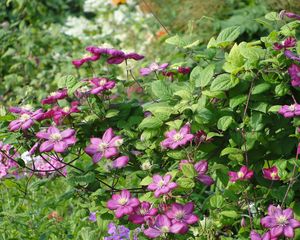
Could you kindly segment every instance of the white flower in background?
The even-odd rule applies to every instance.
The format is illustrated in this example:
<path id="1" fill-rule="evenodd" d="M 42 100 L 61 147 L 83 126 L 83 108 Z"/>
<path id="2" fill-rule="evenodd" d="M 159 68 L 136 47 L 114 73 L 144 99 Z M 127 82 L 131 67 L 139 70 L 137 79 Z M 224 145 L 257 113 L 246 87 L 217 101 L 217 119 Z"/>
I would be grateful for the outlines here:
<path id="1" fill-rule="evenodd" d="M 106 6 L 110 4 L 109 0 L 86 0 L 84 3 L 83 10 L 84 8 L 84 12 L 97 12 L 101 7 Z"/>
<path id="2" fill-rule="evenodd" d="M 32 160 L 32 158 L 29 152 L 30 151 L 28 151 L 24 152 L 22 155 L 21 153 L 21 158 L 25 163 L 26 164 L 30 163 Z"/>
<path id="3" fill-rule="evenodd" d="M 114 19 L 117 24 L 119 24 L 123 23 L 126 19 L 126 17 L 124 13 L 121 8 L 115 11 L 113 17 L 114 15 Z"/>
<path id="4" fill-rule="evenodd" d="M 81 37 L 85 37 L 85 31 L 89 31 L 96 30 L 97 28 L 97 26 L 93 25 L 90 21 L 83 17 L 78 17 L 80 18 L 74 17 L 70 17 L 70 15 L 67 19 L 65 26 L 62 30 L 65 34 L 76 37 L 81 38 Z"/>
<path id="5" fill-rule="evenodd" d="M 141 169 L 145 171 L 146 170 L 150 170 L 152 167 L 152 165 L 149 160 L 146 160 L 146 161 L 142 163 L 141 168 Z"/>

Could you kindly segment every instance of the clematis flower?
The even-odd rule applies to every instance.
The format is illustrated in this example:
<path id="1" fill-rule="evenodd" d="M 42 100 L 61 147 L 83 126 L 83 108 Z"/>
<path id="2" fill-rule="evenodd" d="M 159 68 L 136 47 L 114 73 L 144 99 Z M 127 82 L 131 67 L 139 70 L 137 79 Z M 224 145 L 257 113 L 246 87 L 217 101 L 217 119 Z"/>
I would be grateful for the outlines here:
<path id="1" fill-rule="evenodd" d="M 46 141 L 41 144 L 39 148 L 40 152 L 48 152 L 52 150 L 59 153 L 65 152 L 68 147 L 75 144 L 77 140 L 75 136 L 75 130 L 69 128 L 61 132 L 57 127 L 51 126 L 45 131 L 41 131 L 36 134 L 37 137 L 41 139 L 46 139 Z"/>
<path id="2" fill-rule="evenodd" d="M 284 11 L 281 11 L 279 15 L 280 15 L 282 19 L 284 16 L 285 16 L 289 18 L 294 18 L 292 19 L 300 20 L 300 15 L 295 14 L 295 13 L 285 11 L 287 10 L 282 10 Z"/>
<path id="3" fill-rule="evenodd" d="M 108 58 L 107 61 L 108 64 L 119 64 L 126 60 L 130 59 L 139 60 L 143 59 L 145 57 L 134 52 L 126 54 L 122 51 L 114 49 L 108 49 L 108 54 L 112 56 Z"/>
<path id="4" fill-rule="evenodd" d="M 168 63 L 164 63 L 160 65 L 159 64 L 154 62 L 155 63 L 151 63 L 148 68 L 144 68 L 140 69 L 140 75 L 145 76 L 146 76 L 154 72 L 159 72 L 165 70 L 168 66 L 169 64 Z"/>
<path id="5" fill-rule="evenodd" d="M 284 53 L 285 56 L 290 59 L 293 60 L 300 62 L 300 57 L 295 55 L 292 51 L 288 50 L 285 50 Z"/>
<path id="6" fill-rule="evenodd" d="M 191 69 L 188 67 L 178 67 L 178 73 L 185 75 L 190 73 Z"/>
<path id="7" fill-rule="evenodd" d="M 154 196 L 157 198 L 161 195 L 167 194 L 177 187 L 177 184 L 174 182 L 170 182 L 172 177 L 168 174 L 163 177 L 157 174 L 152 177 L 152 183 L 148 185 L 148 190 L 153 191 L 154 191 Z"/>
<path id="8" fill-rule="evenodd" d="M 162 147 L 165 148 L 175 149 L 180 146 L 183 146 L 192 140 L 194 136 L 190 132 L 190 126 L 189 124 L 185 124 L 178 132 L 176 130 L 172 130 L 168 132 L 165 134 L 166 138 L 161 144 Z"/>
<path id="9" fill-rule="evenodd" d="M 278 113 L 282 115 L 286 118 L 291 118 L 296 116 L 300 116 L 300 105 L 298 104 L 294 104 L 289 106 L 288 105 L 284 105 L 279 109 Z"/>
<path id="10" fill-rule="evenodd" d="M 1 149 L 0 156 L 0 179 L 6 177 L 10 175 L 11 170 L 17 168 L 18 166 L 18 164 L 14 161 L 11 159 L 15 159 L 20 156 L 19 155 L 17 151 L 9 144 L 4 144 L 4 143 L 0 141 L 0 151 Z"/>
<path id="11" fill-rule="evenodd" d="M 113 198 L 107 202 L 107 206 L 110 210 L 114 210 L 116 218 L 120 218 L 125 215 L 129 215 L 134 212 L 133 211 L 134 207 L 137 207 L 140 203 L 138 199 L 136 198 L 131 198 L 131 195 L 129 191 L 127 190 L 122 190 L 120 194 L 115 194 L 111 197 Z"/>
<path id="12" fill-rule="evenodd" d="M 291 81 L 292 79 L 291 83 L 293 87 L 300 87 L 300 67 L 298 65 L 294 64 L 292 64 L 288 69 L 289 74 L 291 77 Z"/>
<path id="13" fill-rule="evenodd" d="M 92 222 L 96 222 L 97 220 L 96 216 L 96 212 L 90 212 L 90 214 L 88 220 Z"/>
<path id="14" fill-rule="evenodd" d="M 114 88 L 115 84 L 115 82 L 110 80 L 106 78 L 94 78 L 88 82 L 90 83 L 90 84 L 92 88 L 90 92 L 92 94 L 97 94 L 103 91 L 105 91 Z"/>
<path id="15" fill-rule="evenodd" d="M 72 63 L 76 68 L 80 68 L 84 63 L 94 61 L 98 61 L 96 60 L 100 59 L 100 55 L 93 55 L 91 56 L 86 56 L 80 59 L 73 60 Z"/>
<path id="16" fill-rule="evenodd" d="M 10 131 L 16 131 L 20 129 L 25 130 L 29 128 L 33 125 L 34 125 L 35 121 L 41 120 L 44 114 L 42 109 L 39 109 L 34 112 L 26 111 L 19 112 L 21 113 L 20 118 L 12 121 L 11 123 L 10 121 L 9 127 L 8 125 Z"/>
<path id="17" fill-rule="evenodd" d="M 167 217 L 170 219 L 171 219 L 172 224 L 177 224 L 182 226 L 180 231 L 178 232 L 181 234 L 186 234 L 189 228 L 189 225 L 196 223 L 199 219 L 197 215 L 193 214 L 194 208 L 194 204 L 191 202 L 189 202 L 184 205 L 176 203 L 173 203 L 170 210 L 166 212 Z"/>
<path id="18" fill-rule="evenodd" d="M 261 225 L 266 228 L 270 228 L 270 233 L 273 238 L 277 237 L 284 236 L 288 238 L 293 238 L 294 236 L 294 229 L 300 227 L 300 222 L 294 218 L 293 210 L 290 208 L 282 210 L 280 206 L 276 207 L 272 205 L 270 205 L 268 209 L 268 216 L 265 217 L 261 219 Z"/>
<path id="19" fill-rule="evenodd" d="M 273 47 L 275 51 L 276 50 L 280 50 L 283 49 L 290 48 L 294 47 L 296 45 L 297 41 L 296 39 L 292 37 L 290 37 L 286 38 L 283 42 L 282 40 L 282 43 L 275 43 Z"/>
<path id="20" fill-rule="evenodd" d="M 266 179 L 273 180 L 280 180 L 280 177 L 278 175 L 278 170 L 276 166 L 274 166 L 270 168 L 264 168 L 262 169 L 263 173 L 263 177 Z"/>
<path id="21" fill-rule="evenodd" d="M 34 112 L 34 108 L 30 105 L 29 104 L 25 105 L 16 107 L 9 107 L 9 112 L 19 114 L 28 113 L 26 114 Z"/>
<path id="22" fill-rule="evenodd" d="M 62 162 L 62 159 L 58 158 L 55 156 L 48 156 L 43 154 L 40 156 L 32 157 L 31 168 L 36 169 L 39 176 L 49 176 L 49 175 L 58 173 L 58 171 L 65 176 L 67 175 L 67 171 L 66 166 L 67 165 Z"/>
<path id="23" fill-rule="evenodd" d="M 247 180 L 252 178 L 254 173 L 253 171 L 249 169 L 245 166 L 243 166 L 239 169 L 241 170 L 237 172 L 230 171 L 228 174 L 230 178 L 230 180 L 228 181 L 235 182 L 239 180 Z"/>
<path id="24" fill-rule="evenodd" d="M 255 231 L 253 229 L 250 234 L 250 239 L 253 240 L 277 240 L 277 237 L 272 237 L 269 231 L 263 234 L 262 236 Z"/>
<path id="25" fill-rule="evenodd" d="M 151 203 L 143 201 L 139 206 L 138 206 L 134 208 L 134 213 L 129 216 L 128 220 L 135 224 L 142 224 L 146 222 L 147 222 L 148 219 L 156 215 L 158 211 L 158 209 L 157 208 L 153 208 Z"/>
<path id="26" fill-rule="evenodd" d="M 108 234 L 111 236 L 105 237 L 104 236 L 104 240 L 121 240 L 130 239 L 130 230 L 124 226 L 122 225 L 120 225 L 118 226 L 113 223 L 109 223 L 108 226 Z"/>
<path id="27" fill-rule="evenodd" d="M 149 228 L 145 230 L 144 229 L 144 233 L 147 237 L 152 238 L 156 238 L 162 235 L 164 235 L 168 233 L 178 233 L 181 231 L 182 225 L 183 224 L 178 223 L 172 224 L 169 218 L 165 215 L 161 214 L 162 215 L 157 215 L 155 219 L 154 224 L 151 224 Z"/>
<path id="28" fill-rule="evenodd" d="M 67 97 L 68 96 L 67 91 L 67 89 L 61 89 L 63 90 L 59 90 L 55 92 L 50 93 L 50 96 L 49 96 L 41 101 L 42 104 L 51 104 L 57 102 L 57 100 L 63 99 Z"/>
<path id="29" fill-rule="evenodd" d="M 117 136 L 115 136 L 113 131 L 112 128 L 108 128 L 103 135 L 102 139 L 100 138 L 90 138 L 91 144 L 85 148 L 85 152 L 91 156 L 92 156 L 94 164 L 100 161 L 103 157 L 108 158 L 110 158 L 117 155 L 118 151 L 117 147 L 119 146 L 119 142 L 122 141 L 121 137 Z"/>
<path id="30" fill-rule="evenodd" d="M 206 174 L 208 170 L 208 165 L 207 161 L 203 160 L 195 164 L 194 167 L 198 174 L 197 179 L 204 184 L 208 186 L 212 185 L 214 182 L 214 181 L 210 176 L 206 175 Z"/>
<path id="31" fill-rule="evenodd" d="M 124 167 L 128 164 L 129 160 L 129 157 L 127 156 L 121 156 L 114 160 L 112 164 L 113 168 L 115 168 L 119 169 Z"/>

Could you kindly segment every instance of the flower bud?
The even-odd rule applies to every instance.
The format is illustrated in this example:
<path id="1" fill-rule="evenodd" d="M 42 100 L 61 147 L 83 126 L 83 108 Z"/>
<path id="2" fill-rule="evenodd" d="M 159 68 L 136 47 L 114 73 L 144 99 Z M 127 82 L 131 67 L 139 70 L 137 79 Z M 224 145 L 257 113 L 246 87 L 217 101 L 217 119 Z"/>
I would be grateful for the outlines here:
<path id="1" fill-rule="evenodd" d="M 241 227 L 243 227 L 243 228 L 247 226 L 247 224 L 245 218 L 243 217 L 241 221 Z"/>
<path id="2" fill-rule="evenodd" d="M 145 171 L 146 170 L 150 170 L 152 167 L 152 163 L 151 165 L 150 161 L 146 160 L 148 161 L 143 162 L 141 166 L 141 169 Z"/>

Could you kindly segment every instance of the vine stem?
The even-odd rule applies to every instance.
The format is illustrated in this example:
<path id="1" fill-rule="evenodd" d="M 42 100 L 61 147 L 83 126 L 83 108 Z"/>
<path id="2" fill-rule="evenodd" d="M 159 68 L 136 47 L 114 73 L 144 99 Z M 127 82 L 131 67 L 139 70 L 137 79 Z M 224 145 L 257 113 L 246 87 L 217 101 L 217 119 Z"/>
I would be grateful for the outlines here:
<path id="1" fill-rule="evenodd" d="M 297 164 L 295 163 L 293 168 L 292 177 L 290 178 L 288 187 L 285 193 L 284 197 L 282 201 L 281 207 L 283 207 L 286 200 L 289 192 L 295 182 L 295 175 L 297 167 Z M 298 148 L 300 143 L 298 142 L 296 153 L 296 162 L 298 161 L 299 157 L 299 153 Z"/>

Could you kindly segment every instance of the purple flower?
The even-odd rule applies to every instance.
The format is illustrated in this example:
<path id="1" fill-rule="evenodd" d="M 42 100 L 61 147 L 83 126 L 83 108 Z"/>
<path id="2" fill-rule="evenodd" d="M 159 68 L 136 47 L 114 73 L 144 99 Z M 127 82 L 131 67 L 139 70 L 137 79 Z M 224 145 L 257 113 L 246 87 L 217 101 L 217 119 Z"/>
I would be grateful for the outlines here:
<path id="1" fill-rule="evenodd" d="M 188 67 L 178 67 L 178 73 L 185 75 L 190 73 L 191 69 Z"/>
<path id="2" fill-rule="evenodd" d="M 238 180 L 247 180 L 252 178 L 254 173 L 253 171 L 249 169 L 245 166 L 242 166 L 238 172 L 236 172 L 230 171 L 228 174 L 230 178 L 230 180 L 228 181 L 235 182 Z"/>
<path id="3" fill-rule="evenodd" d="M 284 105 L 279 109 L 278 113 L 282 115 L 286 118 L 291 118 L 296 116 L 300 116 L 300 105 L 298 104 L 294 104 L 289 106 L 288 105 Z"/>
<path id="4" fill-rule="evenodd" d="M 279 15 L 280 15 L 282 19 L 283 16 L 289 17 L 287 18 L 292 18 L 298 20 L 300 20 L 300 15 L 295 14 L 295 13 L 285 11 L 287 10 L 282 10 L 284 11 L 281 11 Z"/>
<path id="5" fill-rule="evenodd" d="M 263 234 L 262 236 L 255 231 L 253 229 L 250 234 L 250 239 L 253 240 L 277 240 L 277 237 L 273 238 L 275 237 L 271 237 L 271 235 L 269 231 Z"/>
<path id="6" fill-rule="evenodd" d="M 108 49 L 108 54 L 112 56 L 111 57 L 107 59 L 107 63 L 110 64 L 119 64 L 126 60 L 130 59 L 139 60 L 143 59 L 145 57 L 136 53 L 130 53 L 126 54 L 122 51 L 114 49 Z"/>
<path id="7" fill-rule="evenodd" d="M 106 78 L 93 78 L 93 79 L 89 81 L 92 88 L 90 92 L 92 94 L 97 94 L 103 91 L 105 91 L 114 88 L 115 84 L 115 82 L 110 80 Z"/>
<path id="8" fill-rule="evenodd" d="M 180 146 L 183 146 L 192 140 L 194 136 L 192 135 L 194 134 L 190 134 L 190 126 L 189 124 L 185 124 L 178 132 L 176 130 L 172 130 L 166 133 L 165 135 L 166 139 L 162 142 L 161 141 L 161 146 L 165 148 L 175 149 Z"/>
<path id="9" fill-rule="evenodd" d="M 296 56 L 293 52 L 289 50 L 285 50 L 284 53 L 285 56 L 290 59 L 293 60 L 300 62 L 300 57 Z"/>
<path id="10" fill-rule="evenodd" d="M 32 113 L 34 110 L 32 106 L 30 105 L 23 105 L 25 106 L 15 107 L 9 107 L 9 112 L 19 114 L 28 113 Z"/>
<path id="11" fill-rule="evenodd" d="M 96 222 L 97 220 L 96 216 L 96 212 L 90 212 L 90 214 L 88 220 L 92 222 Z"/>
<path id="12" fill-rule="evenodd" d="M 274 166 L 270 168 L 264 168 L 262 169 L 263 173 L 263 177 L 266 179 L 273 180 L 280 180 L 280 177 L 278 175 L 278 170 L 276 166 Z"/>
<path id="13" fill-rule="evenodd" d="M 98 61 L 96 60 L 100 59 L 100 55 L 91 55 L 93 56 L 88 56 L 84 57 L 81 59 L 77 59 L 72 61 L 72 63 L 76 68 L 80 68 L 84 63 L 92 61 Z"/>
<path id="14" fill-rule="evenodd" d="M 293 210 L 290 208 L 283 210 L 282 210 L 280 206 L 276 207 L 272 205 L 270 205 L 268 209 L 268 216 L 265 217 L 261 219 L 261 225 L 266 228 L 270 228 L 270 233 L 272 237 L 279 237 L 283 235 L 284 236 L 289 238 L 293 238 L 294 236 L 294 229 L 300 227 L 300 222 L 294 218 Z"/>
<path id="15" fill-rule="evenodd" d="M 117 158 L 113 161 L 112 166 L 113 164 L 113 168 L 115 168 L 119 169 L 124 167 L 128 164 L 129 160 L 129 157 L 127 156 L 121 156 Z"/>
<path id="16" fill-rule="evenodd" d="M 283 43 L 275 43 L 273 47 L 275 51 L 276 50 L 280 50 L 283 49 L 290 48 L 294 47 L 296 45 L 297 41 L 296 39 L 292 37 L 289 37 L 283 41 L 281 42 Z"/>
<path id="17" fill-rule="evenodd" d="M 37 137 L 41 139 L 46 139 L 46 141 L 41 144 L 40 149 L 39 147 L 40 152 L 48 152 L 52 150 L 56 152 L 61 153 L 65 151 L 70 146 L 75 144 L 77 140 L 75 136 L 75 130 L 69 128 L 61 132 L 60 131 L 59 129 L 53 126 L 51 126 L 45 131 L 41 131 L 36 134 Z"/>
<path id="18" fill-rule="evenodd" d="M 134 223 L 135 224 L 142 224 L 146 222 L 147 222 L 148 219 L 156 215 L 158 211 L 158 209 L 156 208 L 152 208 L 152 207 L 151 203 L 143 201 L 139 206 L 138 206 L 134 208 L 134 213 L 129 216 L 128 220 Z"/>
<path id="19" fill-rule="evenodd" d="M 194 204 L 191 202 L 189 202 L 184 205 L 176 203 L 173 203 L 170 210 L 166 212 L 167 217 L 170 219 L 171 219 L 172 224 L 177 224 L 182 226 L 180 232 L 178 233 L 183 234 L 184 234 L 188 231 L 189 227 L 188 225 L 190 225 L 196 223 L 199 219 L 197 215 L 193 214 L 194 208 Z"/>
<path id="20" fill-rule="evenodd" d="M 145 230 L 144 229 L 144 233 L 147 237 L 152 238 L 156 238 L 162 235 L 164 235 L 168 233 L 178 233 L 180 232 L 182 228 L 182 224 L 178 223 L 172 224 L 169 218 L 165 215 L 157 215 L 155 219 L 154 224 L 151 224 L 149 228 Z"/>
<path id="21" fill-rule="evenodd" d="M 104 237 L 104 240 L 121 240 L 130 239 L 130 230 L 124 226 L 123 225 L 117 226 L 113 223 L 109 223 L 108 226 L 108 234 L 112 236 L 106 237 Z"/>
<path id="22" fill-rule="evenodd" d="M 177 187 L 177 184 L 174 182 L 170 182 L 172 177 L 172 176 L 168 174 L 163 177 L 157 174 L 152 177 L 153 182 L 152 183 L 148 185 L 148 190 L 154 191 L 154 196 L 157 198 L 161 195 L 167 194 L 168 193 Z"/>
<path id="23" fill-rule="evenodd" d="M 68 96 L 67 91 L 67 89 L 62 89 L 64 90 L 59 90 L 55 92 L 50 93 L 50 96 L 49 96 L 41 101 L 42 104 L 51 104 L 57 102 L 57 100 L 63 99 L 67 97 Z"/>
<path id="24" fill-rule="evenodd" d="M 204 184 L 208 186 L 212 185 L 214 182 L 214 181 L 210 176 L 206 175 L 206 174 L 208 170 L 208 165 L 207 161 L 203 160 L 195 164 L 194 167 L 198 174 L 197 179 Z"/>
<path id="25" fill-rule="evenodd" d="M 90 138 L 91 144 L 85 148 L 85 152 L 91 156 L 92 156 L 94 164 L 100 161 L 103 157 L 108 158 L 110 158 L 117 155 L 118 151 L 117 147 L 119 146 L 119 142 L 122 141 L 121 137 L 117 136 L 115 136 L 113 131 L 111 127 L 105 131 L 105 132 L 102 137 L 102 139 L 100 138 Z"/>
<path id="26" fill-rule="evenodd" d="M 292 64 L 288 69 L 288 71 L 291 77 L 291 83 L 293 87 L 300 87 L 300 67 L 297 65 L 296 64 Z"/>
<path id="27" fill-rule="evenodd" d="M 159 72 L 165 70 L 168 66 L 169 64 L 168 63 L 164 63 L 160 65 L 158 65 L 158 64 L 154 62 L 155 63 L 150 64 L 148 68 L 144 68 L 140 69 L 140 75 L 145 76 L 146 76 L 152 73 L 153 72 Z"/>
<path id="28" fill-rule="evenodd" d="M 0 151 L 1 149 L 0 156 L 0 179 L 9 175 L 10 170 L 18 167 L 18 164 L 14 161 L 11 159 L 15 159 L 20 156 L 19 155 L 17 152 L 11 145 L 7 144 L 2 144 L 4 143 L 0 141 Z"/>
<path id="29" fill-rule="evenodd" d="M 42 118 L 44 114 L 42 109 L 39 109 L 34 112 L 26 111 L 28 112 L 20 112 L 21 114 L 19 119 L 13 120 L 14 121 L 10 122 L 9 127 L 8 125 L 10 131 L 15 131 L 20 129 L 25 130 L 29 128 L 33 125 L 34 125 L 35 121 L 42 119 Z"/>
<path id="30" fill-rule="evenodd" d="M 120 194 L 114 194 L 112 195 L 112 199 L 107 202 L 107 206 L 110 210 L 114 210 L 116 218 L 120 218 L 125 215 L 130 215 L 133 211 L 134 207 L 137 207 L 139 204 L 140 203 L 138 199 L 136 198 L 131 198 L 131 195 L 129 191 L 127 190 L 122 190 Z"/>

